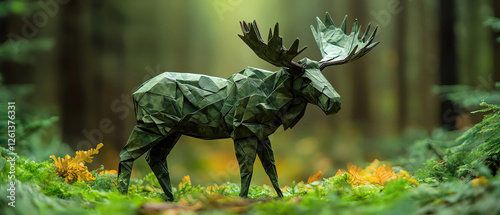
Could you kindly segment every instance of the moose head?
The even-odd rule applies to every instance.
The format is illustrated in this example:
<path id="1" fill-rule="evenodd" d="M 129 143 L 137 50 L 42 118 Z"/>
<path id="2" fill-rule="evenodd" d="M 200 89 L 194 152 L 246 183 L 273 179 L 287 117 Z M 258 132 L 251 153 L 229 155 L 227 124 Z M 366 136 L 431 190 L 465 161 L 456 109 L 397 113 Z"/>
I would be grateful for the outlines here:
<path id="1" fill-rule="evenodd" d="M 299 50 L 299 39 L 296 39 L 292 44 L 289 49 L 284 48 L 282 44 L 282 38 L 279 34 L 279 25 L 277 22 L 274 28 L 274 34 L 270 28 L 267 44 L 261 37 L 256 21 L 252 23 L 240 22 L 243 34 L 238 36 L 255 52 L 257 56 L 273 65 L 284 68 L 289 74 L 293 75 L 294 79 L 293 87 L 295 92 L 308 102 L 319 106 L 327 115 L 336 113 L 340 110 L 341 106 L 340 96 L 321 72 L 328 66 L 343 64 L 357 60 L 373 49 L 380 42 L 373 42 L 378 26 L 375 29 L 369 37 L 368 33 L 370 29 L 370 23 L 360 39 L 361 27 L 357 25 L 357 20 L 355 20 L 350 35 L 347 34 L 347 14 L 339 28 L 335 26 L 328 12 L 327 11 L 324 24 L 317 16 L 317 31 L 311 24 L 311 29 L 315 39 L 323 57 L 319 62 L 306 58 L 296 62 L 292 60 L 308 47 L 304 47 Z"/>

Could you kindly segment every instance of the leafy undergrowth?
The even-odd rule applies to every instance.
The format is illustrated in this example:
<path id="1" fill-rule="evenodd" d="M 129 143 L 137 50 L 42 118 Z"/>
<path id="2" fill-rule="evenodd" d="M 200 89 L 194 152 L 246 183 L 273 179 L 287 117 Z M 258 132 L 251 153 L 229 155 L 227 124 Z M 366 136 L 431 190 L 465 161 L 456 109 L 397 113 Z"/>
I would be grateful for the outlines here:
<path id="1" fill-rule="evenodd" d="M 251 186 L 249 193 L 249 199 L 239 198 L 239 185 L 232 183 L 204 187 L 197 185 L 192 185 L 189 176 L 184 177 L 183 181 L 174 189 L 175 197 L 178 201 L 173 203 L 165 203 L 164 195 L 153 172 L 140 180 L 132 180 L 128 195 L 122 195 L 116 191 L 116 174 L 103 171 L 99 173 L 92 171 L 95 180 L 87 183 L 83 180 L 77 180 L 70 184 L 62 177 L 54 173 L 61 168 L 56 168 L 53 161 L 47 161 L 38 163 L 19 157 L 17 161 L 16 174 L 15 207 L 8 206 L 9 199 L 1 198 L 2 214 L 32 214 L 37 211 L 41 214 L 65 214 L 69 212 L 79 214 L 93 213 L 98 214 L 160 214 L 164 212 L 174 213 L 187 212 L 196 212 L 203 213 L 207 212 L 234 213 L 239 212 L 280 214 L 328 211 L 343 211 L 360 210 L 360 212 L 377 212 L 391 209 L 392 205 L 387 203 L 407 196 L 409 190 L 414 190 L 415 184 L 408 179 L 395 177 L 391 180 L 387 180 L 383 185 L 367 183 L 361 185 L 353 179 L 351 173 L 344 173 L 328 178 L 322 178 L 317 174 L 308 183 L 300 182 L 283 188 L 285 199 L 278 199 L 272 187 L 266 185 L 260 186 Z M 10 165 L 7 161 L 9 154 L 5 149 L 0 162 L 2 170 L 2 176 L 7 176 Z M 8 186 L 4 185 L 0 188 L 0 195 L 9 197 Z M 2 182 L 7 182 L 7 177 L 2 177 Z M 362 177 L 357 171 L 357 177 Z"/>
<path id="2" fill-rule="evenodd" d="M 484 214 L 500 212 L 500 207 L 497 203 L 500 198 L 500 178 L 491 176 L 478 178 L 467 182 L 458 180 L 438 183 L 417 185 L 416 181 L 400 169 L 397 173 L 383 165 L 378 166 L 376 161 L 362 171 L 360 167 L 350 166 L 348 171 L 328 178 L 321 178 L 320 173 L 310 178 L 310 183 L 299 182 L 283 188 L 285 199 L 277 199 L 272 187 L 266 185 L 260 186 L 250 186 L 249 199 L 239 198 L 239 185 L 232 183 L 203 187 L 199 185 L 192 185 L 189 176 L 184 177 L 183 181 L 174 189 L 177 202 L 167 203 L 156 178 L 152 173 L 140 180 L 132 180 L 128 195 L 122 195 L 115 190 L 116 174 L 111 171 L 91 172 L 96 179 L 90 182 L 76 181 L 71 184 L 66 183 L 65 179 L 55 174 L 54 161 L 48 161 L 37 163 L 21 157 L 17 158 L 15 200 L 15 208 L 7 205 L 11 200 L 4 197 L 9 196 L 6 177 L 10 164 L 6 162 L 9 155 L 7 150 L 3 150 L 0 166 L 3 184 L 0 189 L 1 214 L 163 214 L 202 213 L 219 214 L 233 213 L 262 214 L 329 214 L 333 212 L 341 214 L 407 214 L 414 213 L 421 214 L 437 212 L 473 212 Z M 378 176 L 375 171 L 369 174 L 367 170 L 374 168 L 383 169 L 383 182 L 375 180 Z"/>
<path id="3" fill-rule="evenodd" d="M 116 171 L 100 169 L 89 172 L 84 164 L 92 162 L 92 156 L 98 153 L 99 148 L 77 152 L 74 158 L 68 155 L 63 160 L 54 156 L 42 162 L 35 162 L 26 157 L 18 157 L 6 149 L 0 147 L 0 214 L 190 214 L 348 214 L 500 214 L 500 177 L 497 173 L 500 165 L 500 107 L 493 105 L 483 104 L 487 113 L 483 121 L 453 140 L 445 140 L 431 139 L 418 141 L 409 149 L 420 152 L 420 159 L 399 160 L 400 167 L 391 167 L 386 163 L 376 160 L 364 168 L 349 164 L 346 170 L 339 170 L 335 176 L 326 177 L 320 172 L 310 177 L 307 182 L 293 183 L 282 188 L 284 199 L 278 199 L 272 187 L 267 185 L 250 187 L 249 198 L 239 198 L 239 184 L 229 183 L 204 187 L 192 184 L 190 177 L 186 175 L 180 184 L 174 187 L 174 195 L 176 202 L 164 202 L 165 197 L 155 176 L 151 173 L 141 179 L 132 179 L 128 194 L 122 195 L 116 189 Z M 410 174 L 401 167 L 415 167 Z"/>

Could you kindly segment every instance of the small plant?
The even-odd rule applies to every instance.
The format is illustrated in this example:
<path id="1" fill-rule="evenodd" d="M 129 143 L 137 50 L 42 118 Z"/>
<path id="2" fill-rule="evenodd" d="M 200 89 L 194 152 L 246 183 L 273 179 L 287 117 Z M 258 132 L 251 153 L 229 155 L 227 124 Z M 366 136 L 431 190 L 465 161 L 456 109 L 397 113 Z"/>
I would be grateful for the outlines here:
<path id="1" fill-rule="evenodd" d="M 191 176 L 188 175 L 184 176 L 181 183 L 179 183 L 179 189 L 180 191 L 184 191 L 190 187 L 191 186 L 191 182 L 190 177 Z"/>
<path id="2" fill-rule="evenodd" d="M 323 174 L 322 171 L 318 171 L 316 174 L 310 177 L 309 177 L 307 182 L 308 184 L 314 182 L 314 181 L 318 181 L 322 179 L 323 178 Z"/>
<path id="3" fill-rule="evenodd" d="M 465 132 L 460 136 L 450 145 L 446 145 L 439 147 L 437 144 L 432 146 L 432 150 L 437 155 L 427 161 L 424 166 L 415 172 L 420 178 L 425 180 L 430 179 L 440 181 L 445 181 L 452 180 L 456 178 L 468 181 L 481 176 L 497 176 L 500 165 L 500 105 L 483 102 L 479 105 L 485 108 L 471 113 L 483 112 L 487 113 L 482 121 L 470 129 Z M 440 155 L 436 152 L 442 152 Z"/>
<path id="4" fill-rule="evenodd" d="M 363 170 L 362 168 L 348 163 L 348 171 L 340 170 L 337 171 L 336 176 L 346 174 L 350 177 L 349 183 L 354 187 L 365 185 L 375 185 L 386 186 L 387 182 L 400 178 L 405 179 L 414 184 L 417 185 L 419 184 L 404 170 L 400 170 L 396 173 L 393 168 L 389 167 L 384 164 L 379 166 L 379 162 L 376 158 L 372 163 Z"/>
<path id="5" fill-rule="evenodd" d="M 217 185 L 218 184 L 214 184 L 214 186 L 208 186 L 206 189 L 207 194 L 223 194 L 226 189 L 226 187 Z"/>
<path id="6" fill-rule="evenodd" d="M 49 156 L 55 161 L 54 165 L 56 168 L 55 173 L 61 177 L 65 179 L 65 182 L 71 184 L 77 181 L 90 182 L 96 179 L 88 170 L 88 169 L 85 165 L 86 162 L 91 163 L 93 158 L 92 155 L 98 154 L 100 148 L 104 145 L 101 143 L 97 145 L 96 149 L 91 149 L 87 151 L 77 151 L 75 157 L 73 158 L 67 154 L 64 159 L 59 157 L 56 159 L 55 155 Z"/>

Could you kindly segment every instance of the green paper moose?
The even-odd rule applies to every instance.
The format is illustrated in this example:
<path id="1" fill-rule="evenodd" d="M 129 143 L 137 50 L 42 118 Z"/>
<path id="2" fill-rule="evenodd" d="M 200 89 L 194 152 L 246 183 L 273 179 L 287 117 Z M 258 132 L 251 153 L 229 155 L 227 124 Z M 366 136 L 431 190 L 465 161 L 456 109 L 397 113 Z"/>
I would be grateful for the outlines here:
<path id="1" fill-rule="evenodd" d="M 240 23 L 244 35 L 238 35 L 259 57 L 281 69 L 274 72 L 248 67 L 226 79 L 197 74 L 165 72 L 143 83 L 133 94 L 137 124 L 133 130 L 127 143 L 121 152 L 118 173 L 118 189 L 123 193 L 127 193 L 134 161 L 147 152 L 146 159 L 169 201 L 174 200 L 166 159 L 181 135 L 185 135 L 205 139 L 233 138 L 235 153 L 240 167 L 241 185 L 240 197 L 247 197 L 252 176 L 255 157 L 258 156 L 279 197 L 284 197 L 278 185 L 278 178 L 272 149 L 268 136 L 275 132 L 279 126 L 283 125 L 284 129 L 292 128 L 303 116 L 308 102 L 317 105 L 328 115 L 337 113 L 341 107 L 340 96 L 321 72 L 325 67 L 355 61 L 373 49 L 379 42 L 372 44 L 377 28 L 368 36 L 370 24 L 360 39 L 360 28 L 355 21 L 350 34 L 346 31 L 347 15 L 339 28 L 335 25 L 327 12 L 324 23 L 317 17 L 318 27 L 317 31 L 311 26 L 314 37 L 324 58 L 318 62 L 305 58 L 297 62 L 291 60 L 307 47 L 298 50 L 299 39 L 295 40 L 289 49 L 283 47 L 277 23 L 273 33 L 270 29 L 267 43 L 262 39 L 256 23 Z"/>

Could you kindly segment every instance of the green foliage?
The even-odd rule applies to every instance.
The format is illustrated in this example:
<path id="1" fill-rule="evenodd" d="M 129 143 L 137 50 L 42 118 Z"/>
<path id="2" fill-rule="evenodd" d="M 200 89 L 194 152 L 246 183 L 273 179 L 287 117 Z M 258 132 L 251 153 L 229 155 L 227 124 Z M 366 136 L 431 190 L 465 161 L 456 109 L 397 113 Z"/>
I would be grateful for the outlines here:
<path id="1" fill-rule="evenodd" d="M 19 154 L 28 155 L 30 158 L 38 161 L 47 159 L 51 155 L 62 156 L 69 153 L 69 147 L 61 142 L 60 138 L 56 132 L 52 132 L 50 136 L 44 133 L 55 129 L 54 126 L 58 121 L 58 117 L 54 116 L 50 116 L 47 112 L 43 110 L 30 108 L 30 100 L 34 92 L 34 87 L 27 85 L 15 85 L 11 86 L 3 85 L 0 73 L 0 109 L 7 110 L 7 102 L 16 102 L 16 118 L 14 119 L 16 134 L 16 139 L 15 152 Z M 8 121 L 8 115 L 3 113 L 0 117 L 0 130 L 7 131 Z M 0 141 L 3 143 L 7 143 L 8 135 L 0 135 Z"/>
<path id="2" fill-rule="evenodd" d="M 108 192 L 106 191 L 112 191 L 116 185 L 116 175 L 114 174 L 106 174 L 100 175 L 102 174 L 96 174 L 96 180 L 93 181 L 89 183 L 92 189 Z"/>
<path id="3" fill-rule="evenodd" d="M 418 141 L 410 148 L 411 152 L 419 156 L 414 156 L 407 161 L 406 165 L 416 167 L 414 169 L 416 178 L 425 183 L 429 183 L 462 179 L 470 180 L 480 176 L 489 176 L 497 174 L 500 163 L 500 106 L 493 104 L 488 104 L 483 101 L 480 105 L 485 108 L 474 112 L 489 112 L 482 121 L 453 140 L 441 139 L 429 139 Z M 422 163 L 422 165 L 418 165 L 414 163 Z"/>
<path id="4" fill-rule="evenodd" d="M 34 62 L 34 54 L 42 51 L 46 51 L 50 49 L 54 44 L 54 40 L 50 38 L 37 38 L 29 40 L 25 39 L 10 39 L 10 35 L 8 40 L 0 45 L 0 61 L 9 61 L 19 63 L 30 63 Z M 26 15 L 32 11 L 39 6 L 37 4 L 20 1 L 4 1 L 0 3 L 0 17 L 5 17 L 9 15 Z"/>
<path id="5" fill-rule="evenodd" d="M 122 195 L 116 191 L 116 174 L 100 174 L 104 167 L 91 172 L 97 180 L 89 183 L 77 182 L 70 184 L 64 183 L 64 179 L 56 176 L 53 161 L 35 162 L 24 157 L 19 157 L 16 164 L 16 199 L 16 207 L 1 207 L 0 214 L 25 214 L 28 210 L 37 211 L 41 214 L 60 213 L 64 211 L 70 211 L 79 214 L 92 213 L 96 214 L 115 213 L 135 214 L 138 209 L 146 203 L 155 202 L 163 202 L 165 197 L 154 174 L 149 174 L 141 179 L 132 179 L 128 195 Z M 410 182 L 406 180 L 396 180 L 385 187 L 371 185 L 352 187 L 348 184 L 349 178 L 347 174 L 340 175 L 306 184 L 304 182 L 294 183 L 292 187 L 284 189 L 285 201 L 276 199 L 276 192 L 269 186 L 250 186 L 249 196 L 254 201 L 248 201 L 237 197 L 240 190 L 239 185 L 232 183 L 216 186 L 215 193 L 206 188 L 199 185 L 192 185 L 188 176 L 178 187 L 180 189 L 174 189 L 174 195 L 179 202 L 174 204 L 196 210 L 232 211 L 234 204 L 239 204 L 238 208 L 253 213 L 264 213 L 264 208 L 285 213 L 295 211 L 327 211 L 336 207 L 349 208 L 349 202 L 360 202 L 368 204 L 378 204 L 385 199 L 393 199 L 399 192 L 411 189 Z M 9 166 L 5 157 L 0 157 L 0 180 L 6 185 Z M 2 197 L 2 205 L 8 204 L 8 200 Z M 8 151 L 2 148 L 3 153 L 8 155 Z M 228 196 L 223 198 L 217 197 L 217 195 Z M 375 211 L 380 210 L 376 207 L 371 209 Z M 279 206 L 285 206 L 286 209 L 280 209 Z M 333 205 L 333 201 L 341 201 Z M 3 188 L 1 192 L 7 192 Z M 202 204 L 202 207 L 195 206 Z"/>
<path id="6" fill-rule="evenodd" d="M 420 214 L 447 214 L 451 213 L 468 214 L 497 214 L 500 212 L 500 208 L 497 203 L 500 196 L 499 190 L 500 188 L 500 177 L 491 177 L 487 185 L 483 186 L 484 185 L 475 186 L 473 182 L 462 182 L 457 180 L 433 185 L 422 185 L 413 191 L 413 195 L 415 200 L 419 203 L 417 213 Z"/>
<path id="7" fill-rule="evenodd" d="M 135 214 L 132 209 L 136 208 L 145 202 L 156 201 L 162 201 L 158 194 L 149 191 L 144 189 L 138 189 L 127 196 L 119 194 L 114 188 L 114 182 L 117 176 L 113 174 L 107 175 L 101 175 L 97 174 L 96 180 L 91 183 L 76 182 L 70 185 L 66 183 L 54 173 L 55 169 L 51 160 L 38 163 L 22 157 L 16 161 L 16 207 L 2 207 L 0 214 L 32 214 L 26 211 L 37 211 L 41 214 L 60 213 L 64 211 L 74 211 L 79 214 L 86 214 L 90 211 L 98 210 L 103 213 L 106 211 L 116 213 L 116 211 L 128 211 L 128 214 Z M 0 157 L 0 176 L 3 185 L 8 183 L 8 170 L 11 165 L 4 165 L 6 158 Z M 150 183 L 147 178 L 133 185 L 140 186 Z M 8 200 L 2 197 L 1 204 L 6 205 Z M 6 187 L 2 185 L 2 196 L 6 191 Z"/>
<path id="8" fill-rule="evenodd" d="M 97 179 L 91 183 L 76 182 L 70 185 L 54 173 L 53 161 L 35 162 L 21 156 L 16 162 L 16 208 L 5 206 L 10 200 L 1 197 L 1 214 L 27 214 L 36 211 L 40 214 L 61 214 L 69 212 L 76 214 L 129 214 L 146 213 L 149 208 L 160 207 L 162 212 L 204 212 L 223 214 L 244 211 L 248 214 L 328 214 L 334 212 L 340 214 L 425 214 L 430 213 L 443 214 L 455 211 L 482 214 L 488 213 L 493 214 L 500 212 L 497 202 L 500 197 L 500 177 L 487 176 L 469 181 L 459 181 L 451 173 L 444 160 L 429 159 L 420 172 L 421 177 L 433 177 L 433 180 L 420 180 L 429 183 L 416 186 L 408 179 L 400 178 L 386 182 L 384 187 L 377 185 L 364 185 L 353 187 L 350 182 L 349 174 L 346 173 L 312 182 L 307 184 L 303 182 L 293 183 L 291 187 L 283 188 L 284 200 L 277 199 L 275 191 L 268 185 L 250 187 L 249 196 L 252 200 L 241 199 L 237 197 L 240 191 L 239 184 L 229 183 L 220 186 L 216 185 L 210 189 L 197 185 L 193 185 L 188 177 L 173 191 L 178 203 L 163 203 L 165 197 L 154 174 L 150 173 L 141 179 L 132 179 L 128 195 L 122 195 L 116 191 L 116 175 L 104 173 L 104 167 L 91 172 Z M 9 151 L 1 148 L 0 167 L 0 180 L 6 184 L 9 165 L 4 156 L 9 155 Z M 486 117 L 485 122 L 462 136 L 459 140 L 474 138 L 474 132 L 484 131 L 485 127 L 490 128 L 491 118 Z M 8 196 L 6 185 L 3 185 L 0 191 L 1 195 Z M 442 156 L 450 163 L 448 151 Z M 438 182 L 447 177 L 447 182 Z M 463 147 L 464 142 L 454 148 Z"/>
<path id="9" fill-rule="evenodd" d="M 29 6 L 26 2 L 20 1 L 2 1 L 4 2 L 0 2 L 0 17 L 2 18 L 7 16 L 11 14 L 17 15 L 21 15 L 26 14 L 29 10 Z"/>
<path id="10" fill-rule="evenodd" d="M 489 105 L 483 102 L 481 105 L 487 107 L 480 112 L 489 111 L 494 111 L 485 116 L 483 121 L 479 123 L 459 137 L 456 140 L 452 145 L 444 146 L 433 146 L 434 151 L 438 156 L 433 159 L 429 160 L 425 163 L 425 167 L 420 169 L 416 174 L 428 179 L 440 181 L 453 180 L 454 178 L 465 179 L 470 179 L 480 176 L 495 174 L 499 168 L 500 144 L 500 108 L 495 105 Z M 439 151 L 443 152 L 440 156 Z"/>
<path id="11" fill-rule="evenodd" d="M 37 38 L 39 39 L 25 40 L 27 39 L 17 40 L 10 40 L 0 45 L 0 60 L 6 61 L 10 61 L 18 63 L 30 63 L 34 62 L 35 58 L 34 58 L 33 54 L 42 51 L 46 51 L 51 49 L 54 44 L 54 40 L 50 38 Z"/>
<path id="12" fill-rule="evenodd" d="M 359 186 L 352 188 L 352 193 L 349 193 L 351 194 L 344 199 L 348 201 L 362 200 L 367 199 L 371 199 L 376 198 L 378 193 L 382 190 L 382 187 L 377 185 L 361 185 L 363 186 Z"/>
<path id="13" fill-rule="evenodd" d="M 489 17 L 491 18 L 488 18 L 485 22 L 486 25 L 491 27 L 494 31 L 499 32 L 500 32 L 500 18 L 493 17 Z M 497 42 L 500 42 L 500 37 L 497 37 Z"/>
<path id="14" fill-rule="evenodd" d="M 483 121 L 478 124 L 466 132 L 456 140 L 460 145 L 451 149 L 449 158 L 450 160 L 461 164 L 458 168 L 456 176 L 460 178 L 469 175 L 475 176 L 479 175 L 490 174 L 487 170 L 481 167 L 487 167 L 494 173 L 496 173 L 500 165 L 500 107 L 495 105 L 489 105 L 483 102 L 481 105 L 487 107 L 480 112 L 493 111 L 484 117 Z"/>
<path id="15" fill-rule="evenodd" d="M 8 102 L 16 102 L 16 118 L 14 119 L 16 135 L 16 140 L 15 151 L 20 154 L 27 155 L 32 159 L 39 161 L 44 160 L 51 155 L 61 156 L 70 152 L 69 147 L 61 142 L 60 138 L 56 132 L 52 132 L 50 136 L 45 134 L 46 131 L 55 130 L 54 126 L 59 118 L 55 116 L 52 116 L 42 109 L 37 109 L 33 108 L 30 102 L 35 92 L 35 88 L 30 85 L 4 85 L 2 76 L 0 73 L 0 109 L 7 110 L 7 106 Z M 7 131 L 8 121 L 9 119 L 7 113 L 0 115 L 0 130 Z M 7 143 L 8 135 L 0 135 L 0 142 Z M 5 59 L 1 55 L 1 47 L 8 44 L 0 45 L 0 60 Z"/>
<path id="16" fill-rule="evenodd" d="M 58 117 L 51 116 L 44 111 L 39 109 L 35 109 L 31 103 L 31 98 L 36 90 L 34 86 L 26 85 L 4 85 L 2 76 L 0 73 L 0 109 L 7 110 L 7 102 L 16 102 L 16 117 L 14 121 L 16 134 L 16 140 L 15 151 L 20 154 L 29 155 L 31 159 L 39 161 L 45 159 L 54 152 L 58 155 L 67 154 L 69 147 L 62 143 L 57 134 L 53 134 L 48 138 L 43 138 L 43 131 L 54 129 L 53 126 L 58 119 Z M 24 39 L 18 40 L 8 40 L 0 45 L 0 62 L 9 61 L 17 63 L 32 63 L 36 52 L 49 50 L 54 44 L 53 39 L 45 38 L 36 38 L 29 40 Z M 22 1 L 4 1 L 0 3 L 0 17 L 12 15 L 25 15 L 34 10 L 39 4 Z M 7 123 L 8 119 L 5 113 L 0 116 L 0 130 L 7 131 Z M 0 142 L 7 143 L 7 135 L 0 135 Z"/>
<path id="17" fill-rule="evenodd" d="M 463 85 L 441 86 L 437 87 L 434 91 L 441 94 L 446 98 L 461 106 L 461 107 L 468 108 L 477 107 L 481 102 L 485 102 L 491 104 L 500 105 L 500 83 L 496 83 L 494 90 L 487 90 Z"/>

